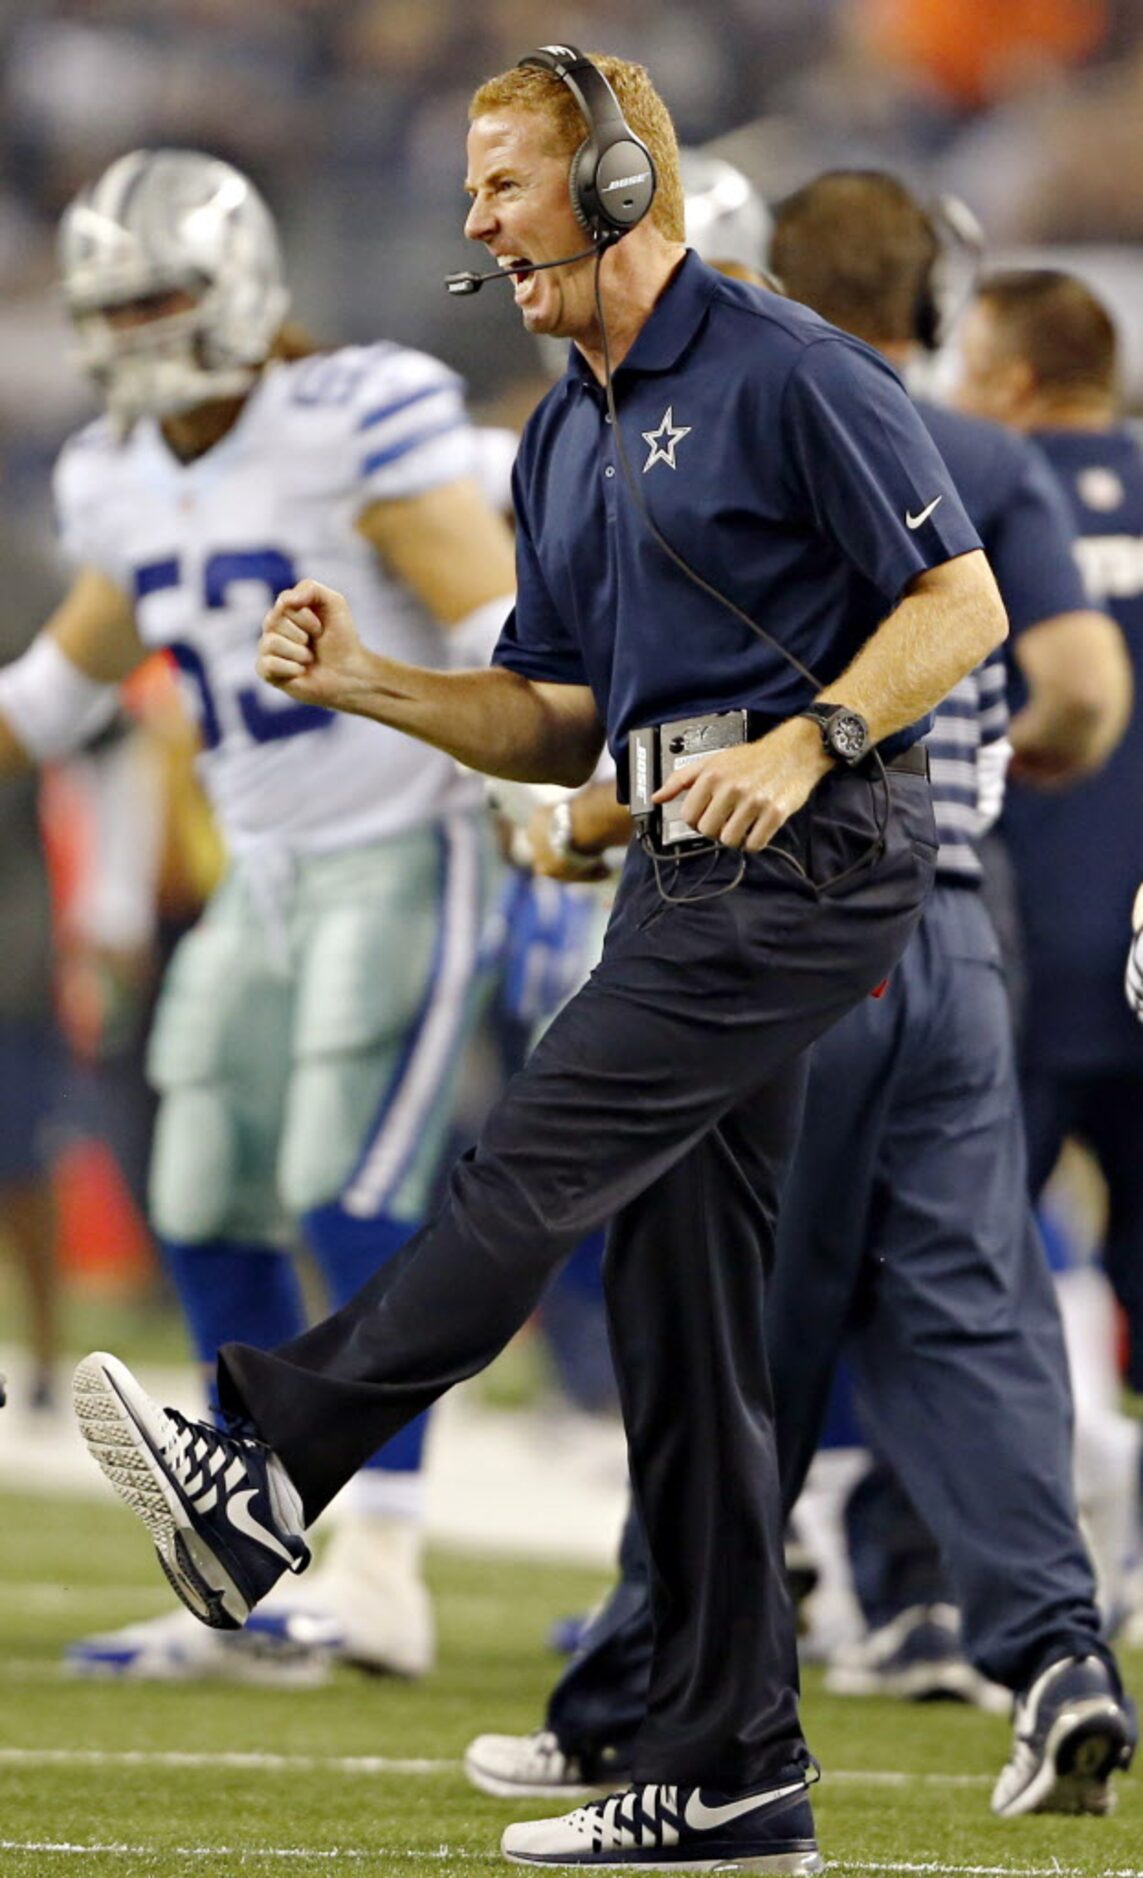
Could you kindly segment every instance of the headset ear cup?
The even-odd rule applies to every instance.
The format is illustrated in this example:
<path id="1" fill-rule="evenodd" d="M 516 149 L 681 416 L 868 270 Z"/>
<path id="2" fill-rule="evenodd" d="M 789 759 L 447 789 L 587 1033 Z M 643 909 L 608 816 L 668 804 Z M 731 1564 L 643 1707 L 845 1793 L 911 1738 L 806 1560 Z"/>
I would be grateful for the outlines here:
<path id="1" fill-rule="evenodd" d="M 940 350 L 945 338 L 945 243 L 935 213 L 927 209 L 921 209 L 923 230 L 930 246 L 929 260 L 918 292 L 914 315 L 914 329 L 916 341 L 926 351 L 934 353 Z"/>
<path id="2" fill-rule="evenodd" d="M 917 300 L 914 317 L 915 339 L 926 351 L 937 352 L 942 344 L 942 316 L 935 289 L 932 269 L 930 269 Z"/>
<path id="3" fill-rule="evenodd" d="M 591 163 L 593 152 L 593 140 L 589 137 L 580 144 L 571 159 L 568 182 L 571 205 L 578 222 L 593 238 L 598 238 L 599 231 L 598 221 L 586 204 L 586 194 L 591 190 L 594 180 L 594 167 Z"/>

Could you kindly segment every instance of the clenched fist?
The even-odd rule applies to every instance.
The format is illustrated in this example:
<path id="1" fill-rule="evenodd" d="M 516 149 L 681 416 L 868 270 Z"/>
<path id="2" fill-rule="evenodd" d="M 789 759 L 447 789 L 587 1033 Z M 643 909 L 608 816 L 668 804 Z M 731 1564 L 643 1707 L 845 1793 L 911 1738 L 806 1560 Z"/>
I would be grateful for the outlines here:
<path id="1" fill-rule="evenodd" d="M 348 603 L 341 594 L 309 578 L 280 594 L 264 620 L 256 663 L 259 676 L 296 700 L 333 709 L 352 710 L 361 694 L 376 682 L 378 659 L 362 646 Z"/>

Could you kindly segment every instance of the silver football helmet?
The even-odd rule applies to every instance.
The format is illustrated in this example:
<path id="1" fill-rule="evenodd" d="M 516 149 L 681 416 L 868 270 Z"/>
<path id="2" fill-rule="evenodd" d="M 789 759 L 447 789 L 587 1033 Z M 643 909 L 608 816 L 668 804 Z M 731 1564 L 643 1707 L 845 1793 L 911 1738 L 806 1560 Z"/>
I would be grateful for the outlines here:
<path id="1" fill-rule="evenodd" d="M 113 417 L 126 424 L 143 415 L 168 416 L 217 398 L 239 395 L 250 386 L 286 314 L 288 299 L 275 223 L 264 201 L 248 179 L 224 161 L 196 151 L 143 148 L 119 158 L 66 208 L 60 227 L 59 256 L 64 299 L 75 330 L 77 363 L 93 380 Z M 190 296 L 186 306 L 126 325 L 108 318 L 117 308 L 173 293 Z"/>
<path id="2" fill-rule="evenodd" d="M 761 196 L 743 173 L 727 161 L 699 149 L 682 147 L 679 154 L 684 197 L 686 242 L 708 263 L 733 262 L 758 272 L 765 272 L 772 218 Z"/>

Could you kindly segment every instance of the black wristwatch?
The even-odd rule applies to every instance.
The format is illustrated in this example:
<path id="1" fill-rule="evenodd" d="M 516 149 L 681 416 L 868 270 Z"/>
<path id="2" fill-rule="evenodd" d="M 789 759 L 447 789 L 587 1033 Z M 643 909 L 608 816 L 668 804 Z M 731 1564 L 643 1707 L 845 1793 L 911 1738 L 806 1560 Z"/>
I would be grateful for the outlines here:
<path id="1" fill-rule="evenodd" d="M 811 703 L 797 715 L 810 718 L 819 725 L 823 747 L 830 756 L 845 766 L 853 767 L 865 757 L 872 746 L 867 722 L 859 713 L 841 704 L 823 703 Z"/>

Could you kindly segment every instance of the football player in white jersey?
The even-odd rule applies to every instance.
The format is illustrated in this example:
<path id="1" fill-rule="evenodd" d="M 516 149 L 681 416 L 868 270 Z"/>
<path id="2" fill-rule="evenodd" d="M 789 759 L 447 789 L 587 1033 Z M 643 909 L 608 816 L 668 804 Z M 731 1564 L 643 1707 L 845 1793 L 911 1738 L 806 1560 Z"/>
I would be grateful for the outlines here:
<path id="1" fill-rule="evenodd" d="M 212 1368 L 218 1344 L 232 1338 L 274 1346 L 304 1327 L 290 1234 L 309 1244 L 336 1305 L 418 1226 L 449 1123 L 449 1084 L 476 1004 L 482 929 L 496 880 L 481 785 L 434 749 L 352 716 L 297 705 L 257 679 L 253 666 L 263 612 L 278 591 L 308 573 L 350 594 L 374 646 L 420 665 L 449 663 L 449 638 L 492 644 L 515 580 L 510 531 L 479 491 L 475 442 L 458 377 L 431 356 L 388 343 L 299 356 L 282 334 L 288 299 L 273 218 L 252 184 L 228 164 L 198 152 L 156 149 L 124 155 L 67 208 L 60 230 L 61 279 L 81 361 L 107 410 L 64 447 L 54 481 L 62 540 L 76 570 L 71 588 L 23 657 L 0 672 L 0 772 L 78 748 L 112 710 L 118 682 L 158 647 L 174 658 L 201 730 L 200 772 L 229 853 L 226 876 L 168 970 L 150 1045 L 149 1072 L 161 1098 L 152 1165 L 150 1211 L 200 1359 Z M 346 1658 L 407 1675 L 423 1674 L 433 1660 L 433 1618 L 420 1570 L 420 1428 L 415 1424 L 359 1475 L 314 1584 L 294 1600 L 334 1619 Z M 72 1667 L 147 1676 L 245 1673 L 251 1648 L 198 1625 L 182 1612 L 75 1646 Z"/>

